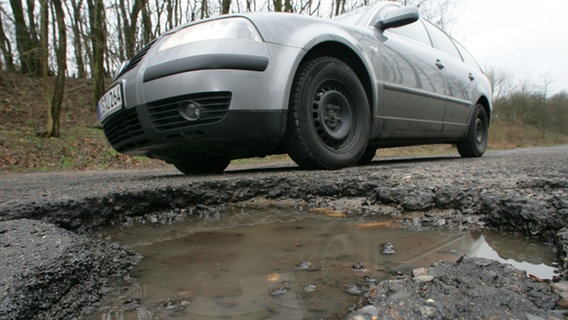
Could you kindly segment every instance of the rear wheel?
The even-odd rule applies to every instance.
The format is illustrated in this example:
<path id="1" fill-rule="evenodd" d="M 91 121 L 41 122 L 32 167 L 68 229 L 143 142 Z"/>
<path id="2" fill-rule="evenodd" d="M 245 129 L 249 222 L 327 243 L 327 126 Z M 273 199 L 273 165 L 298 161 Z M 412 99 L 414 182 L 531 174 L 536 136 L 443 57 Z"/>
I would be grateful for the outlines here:
<path id="1" fill-rule="evenodd" d="M 469 126 L 467 136 L 457 144 L 458 153 L 463 157 L 481 157 L 486 150 L 488 142 L 488 126 L 489 126 L 487 114 L 483 105 L 477 104 Z"/>
<path id="2" fill-rule="evenodd" d="M 290 156 L 300 167 L 309 168 L 335 169 L 355 165 L 365 151 L 370 131 L 370 113 L 369 106 L 363 86 L 355 73 L 347 64 L 340 60 L 332 57 L 320 57 L 309 61 L 301 66 L 294 80 L 288 115 L 287 129 L 284 142 Z"/>
<path id="3" fill-rule="evenodd" d="M 186 160 L 178 162 L 174 162 L 173 165 L 180 171 L 186 175 L 194 175 L 207 174 L 222 173 L 226 169 L 230 162 L 230 159 L 211 157 L 197 157 L 190 160 Z"/>

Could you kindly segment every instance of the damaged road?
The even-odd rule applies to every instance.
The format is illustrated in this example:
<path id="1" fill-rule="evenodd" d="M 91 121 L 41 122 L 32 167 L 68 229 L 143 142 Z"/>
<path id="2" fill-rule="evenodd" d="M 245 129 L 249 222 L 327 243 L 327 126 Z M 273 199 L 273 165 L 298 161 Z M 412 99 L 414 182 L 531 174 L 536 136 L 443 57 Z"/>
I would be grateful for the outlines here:
<path id="1" fill-rule="evenodd" d="M 286 162 L 275 167 L 247 169 L 239 166 L 230 167 L 227 173 L 215 176 L 185 177 L 172 170 L 44 173 L 0 176 L 0 252 L 1 290 L 0 319 L 19 319 L 41 318 L 64 319 L 88 313 L 105 293 L 112 279 L 124 277 L 141 256 L 118 245 L 94 238 L 92 231 L 102 226 L 143 222 L 168 223 L 194 216 L 216 216 L 227 219 L 218 208 L 231 202 L 251 205 L 288 205 L 303 209 L 326 208 L 343 211 L 350 215 L 389 216 L 410 227 L 470 229 L 485 228 L 511 232 L 553 243 L 557 249 L 560 272 L 553 283 L 531 278 L 502 264 L 466 258 L 456 262 L 445 262 L 421 271 L 381 282 L 362 299 L 349 318 L 362 319 L 377 315 L 381 318 L 488 318 L 499 314 L 521 319 L 537 318 L 565 318 L 567 299 L 566 295 L 568 235 L 568 146 L 490 152 L 481 159 L 463 159 L 453 156 L 383 159 L 366 166 L 333 171 L 300 171 Z M 493 296 L 507 295 L 511 299 L 500 304 L 489 305 L 480 298 Z"/>

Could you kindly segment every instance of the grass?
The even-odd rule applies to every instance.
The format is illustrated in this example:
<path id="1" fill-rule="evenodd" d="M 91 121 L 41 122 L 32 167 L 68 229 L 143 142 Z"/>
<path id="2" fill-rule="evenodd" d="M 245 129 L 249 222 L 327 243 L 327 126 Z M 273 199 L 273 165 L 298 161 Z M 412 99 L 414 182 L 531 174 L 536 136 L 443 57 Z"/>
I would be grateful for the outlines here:
<path id="1" fill-rule="evenodd" d="M 546 146 L 564 144 L 568 144 L 568 135 L 566 135 L 541 128 L 540 129 L 520 122 L 514 123 L 505 123 L 497 119 L 491 124 L 489 140 L 491 147 L 502 149 L 508 149 L 532 146 Z"/>
<path id="2" fill-rule="evenodd" d="M 151 168 L 170 166 L 161 161 L 123 155 L 118 153 L 112 149 L 106 140 L 100 126 L 92 100 L 91 81 L 84 79 L 67 79 L 61 126 L 62 137 L 58 138 L 44 138 L 40 136 L 46 121 L 46 95 L 42 81 L 19 74 L 0 73 L 0 149 L 0 173 L 36 172 L 70 170 L 98 170 L 132 168 Z M 555 133 L 517 123 L 513 124 L 503 123 L 496 119 L 490 129 L 490 148 L 498 149 L 561 144 L 568 144 L 568 136 Z M 376 154 L 380 157 L 450 154 L 457 153 L 452 145 L 430 145 L 413 147 L 380 149 Z M 232 164 L 250 164 L 289 160 L 286 155 L 273 155 L 265 157 L 236 160 Z"/>

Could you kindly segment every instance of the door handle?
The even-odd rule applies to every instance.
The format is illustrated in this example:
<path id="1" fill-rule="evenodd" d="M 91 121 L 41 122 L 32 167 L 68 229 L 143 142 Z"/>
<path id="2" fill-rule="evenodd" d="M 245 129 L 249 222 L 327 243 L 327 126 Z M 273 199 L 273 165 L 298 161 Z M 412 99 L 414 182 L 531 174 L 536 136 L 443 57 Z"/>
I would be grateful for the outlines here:
<path id="1" fill-rule="evenodd" d="M 445 66 L 444 65 L 438 58 L 435 63 L 435 64 L 439 70 L 445 69 L 444 68 Z"/>
<path id="2" fill-rule="evenodd" d="M 471 74 L 473 73 L 469 73 L 468 77 L 470 81 L 474 81 L 475 79 L 473 75 Z"/>

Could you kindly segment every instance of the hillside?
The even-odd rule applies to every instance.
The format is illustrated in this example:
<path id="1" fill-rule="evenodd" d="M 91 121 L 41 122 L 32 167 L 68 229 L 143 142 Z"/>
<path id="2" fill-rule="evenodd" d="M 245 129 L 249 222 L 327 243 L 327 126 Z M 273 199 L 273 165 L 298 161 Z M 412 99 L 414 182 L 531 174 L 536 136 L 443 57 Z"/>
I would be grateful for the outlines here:
<path id="1" fill-rule="evenodd" d="M 48 171 L 61 170 L 112 169 L 162 166 L 163 162 L 141 158 L 134 158 L 119 154 L 112 149 L 105 138 L 98 119 L 95 106 L 91 102 L 92 93 L 90 80 L 81 79 L 67 79 L 63 107 L 60 138 L 45 138 L 40 136 L 46 125 L 47 98 L 42 80 L 17 74 L 0 73 L 0 111 L 2 115 L 0 122 L 0 172 Z"/>

